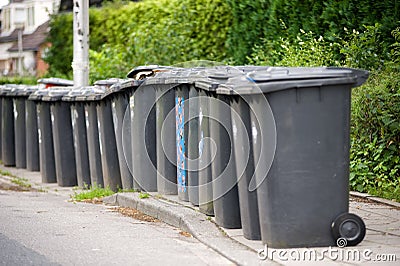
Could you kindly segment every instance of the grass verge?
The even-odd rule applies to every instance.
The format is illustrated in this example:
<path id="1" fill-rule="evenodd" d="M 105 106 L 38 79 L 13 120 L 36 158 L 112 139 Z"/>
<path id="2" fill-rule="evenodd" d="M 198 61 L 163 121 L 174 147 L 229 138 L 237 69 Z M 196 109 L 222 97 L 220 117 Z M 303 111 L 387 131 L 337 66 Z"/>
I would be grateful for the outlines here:
<path id="1" fill-rule="evenodd" d="M 110 189 L 109 187 L 103 188 L 99 186 L 95 185 L 97 186 L 92 186 L 88 189 L 81 192 L 74 191 L 74 195 L 71 195 L 72 200 L 77 201 L 85 201 L 90 200 L 97 199 L 113 195 L 115 192 Z"/>

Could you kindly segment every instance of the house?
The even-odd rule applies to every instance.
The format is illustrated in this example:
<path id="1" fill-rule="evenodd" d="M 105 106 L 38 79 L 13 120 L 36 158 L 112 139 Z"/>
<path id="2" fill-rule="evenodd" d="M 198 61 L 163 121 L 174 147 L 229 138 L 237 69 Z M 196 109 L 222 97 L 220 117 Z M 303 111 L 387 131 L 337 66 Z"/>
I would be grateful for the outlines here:
<path id="1" fill-rule="evenodd" d="M 10 3 L 2 8 L 0 16 L 1 23 L 0 40 L 0 75 L 21 75 L 25 74 L 38 75 L 42 75 L 47 69 L 47 65 L 42 58 L 46 50 L 49 45 L 46 41 L 47 34 L 49 27 L 49 21 L 50 15 L 58 11 L 60 0 L 11 0 Z"/>

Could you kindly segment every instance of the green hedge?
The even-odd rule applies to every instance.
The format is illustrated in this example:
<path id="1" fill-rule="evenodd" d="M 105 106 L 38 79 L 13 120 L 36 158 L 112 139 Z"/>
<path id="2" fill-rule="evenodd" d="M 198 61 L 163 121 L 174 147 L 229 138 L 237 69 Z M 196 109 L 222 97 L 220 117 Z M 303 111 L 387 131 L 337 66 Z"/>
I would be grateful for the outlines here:
<path id="1" fill-rule="evenodd" d="M 328 40 L 333 41 L 341 37 L 345 34 L 345 28 L 350 29 L 354 29 L 360 32 L 364 30 L 364 26 L 372 26 L 378 23 L 382 25 L 381 30 L 380 48 L 382 53 L 387 53 L 392 30 L 400 25 L 400 5 L 398 1 L 388 0 L 377 1 L 373 0 L 328 0 L 324 1 L 314 0 L 227 0 L 231 8 L 233 15 L 233 24 L 229 31 L 228 42 L 229 46 L 229 54 L 237 64 L 241 64 L 248 63 L 248 56 L 252 51 L 253 47 L 261 45 L 263 41 L 267 40 L 269 49 L 273 50 L 280 47 L 274 45 L 279 38 L 288 38 L 294 41 L 300 29 L 302 29 L 307 32 L 312 31 Z"/>
<path id="2" fill-rule="evenodd" d="M 110 77 L 124 77 L 131 67 L 148 64 L 159 64 L 170 65 L 191 60 L 208 60 L 221 61 L 226 58 L 226 40 L 231 20 L 231 14 L 229 8 L 224 0 L 147 0 L 127 4 L 116 8 L 110 5 L 103 8 L 90 10 L 90 76 L 92 80 Z M 52 17 L 49 40 L 53 44 L 46 60 L 50 65 L 50 74 L 54 75 L 71 76 L 72 46 L 72 14 L 62 14 Z"/>
<path id="3" fill-rule="evenodd" d="M 15 76 L 11 76 L 13 77 L 0 77 L 0 85 L 7 84 L 26 84 L 30 85 L 37 84 L 37 79 L 38 78 L 29 76 L 25 77 Z"/>
<path id="4" fill-rule="evenodd" d="M 372 194 L 399 201 L 400 203 L 400 69 L 388 65 L 385 69 L 379 72 L 372 72 L 368 82 L 365 86 L 353 90 L 352 99 L 351 155 L 350 156 L 351 161 L 350 166 L 351 170 L 350 179 L 350 183 L 351 189 L 362 192 L 368 192 Z"/>

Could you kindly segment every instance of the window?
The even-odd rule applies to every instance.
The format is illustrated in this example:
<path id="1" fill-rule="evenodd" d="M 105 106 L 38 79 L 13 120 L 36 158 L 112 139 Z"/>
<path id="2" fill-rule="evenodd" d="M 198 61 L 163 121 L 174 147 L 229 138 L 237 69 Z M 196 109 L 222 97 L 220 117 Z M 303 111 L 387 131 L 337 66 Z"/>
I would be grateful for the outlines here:
<path id="1" fill-rule="evenodd" d="M 10 29 L 10 9 L 6 9 L 2 12 L 4 12 L 3 19 L 4 19 L 3 22 L 3 28 L 6 32 L 7 31 Z"/>
<path id="2" fill-rule="evenodd" d="M 16 8 L 15 11 L 15 18 L 14 20 L 15 24 L 24 24 L 26 20 L 26 12 L 24 8 Z"/>
<path id="3" fill-rule="evenodd" d="M 28 13 L 28 26 L 34 26 L 35 24 L 34 8 L 35 7 L 30 7 L 27 9 Z"/>

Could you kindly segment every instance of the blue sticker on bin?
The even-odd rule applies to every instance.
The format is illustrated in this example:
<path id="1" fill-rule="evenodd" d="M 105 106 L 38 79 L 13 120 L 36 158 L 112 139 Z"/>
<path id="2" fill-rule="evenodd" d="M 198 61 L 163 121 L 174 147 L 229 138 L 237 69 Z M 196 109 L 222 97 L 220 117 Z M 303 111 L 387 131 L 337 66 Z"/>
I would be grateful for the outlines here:
<path id="1" fill-rule="evenodd" d="M 179 96 L 175 98 L 176 123 L 176 136 L 177 158 L 177 174 L 178 190 L 181 192 L 186 192 L 186 169 L 185 150 L 185 146 L 184 123 L 184 98 Z"/>

